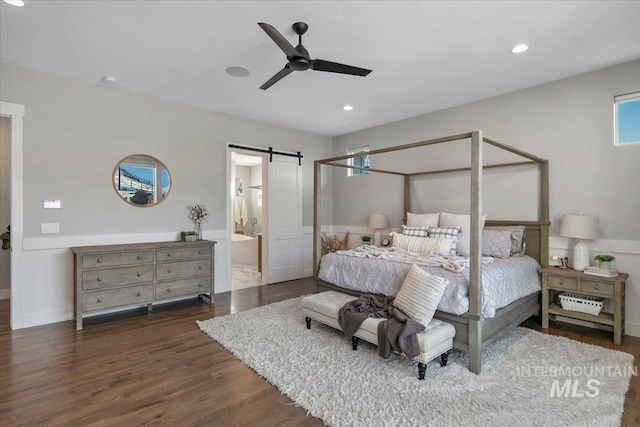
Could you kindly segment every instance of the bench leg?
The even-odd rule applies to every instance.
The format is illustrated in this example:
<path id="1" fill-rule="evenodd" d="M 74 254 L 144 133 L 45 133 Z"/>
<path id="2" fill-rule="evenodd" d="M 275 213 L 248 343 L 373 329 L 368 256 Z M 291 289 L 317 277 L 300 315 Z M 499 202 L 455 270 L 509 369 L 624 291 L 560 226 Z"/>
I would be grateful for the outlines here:
<path id="1" fill-rule="evenodd" d="M 358 338 L 356 336 L 352 336 L 352 340 L 351 338 L 352 344 L 352 348 L 355 352 L 357 350 L 358 344 Z"/>
<path id="2" fill-rule="evenodd" d="M 306 325 L 307 329 L 310 329 L 311 327 L 311 318 L 307 317 L 305 317 Z"/>
<path id="3" fill-rule="evenodd" d="M 425 379 L 426 369 L 426 364 L 421 362 L 418 362 L 418 378 L 419 380 L 423 380 Z"/>
<path id="4" fill-rule="evenodd" d="M 448 353 L 449 353 L 448 351 L 444 353 L 440 356 L 440 363 L 441 367 L 445 367 L 447 365 L 448 359 Z"/>

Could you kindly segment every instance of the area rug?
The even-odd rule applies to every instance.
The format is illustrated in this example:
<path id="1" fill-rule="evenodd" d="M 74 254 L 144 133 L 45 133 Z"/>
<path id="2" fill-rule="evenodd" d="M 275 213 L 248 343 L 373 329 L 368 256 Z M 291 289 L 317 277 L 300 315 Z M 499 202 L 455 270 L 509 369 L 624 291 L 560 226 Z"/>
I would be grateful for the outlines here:
<path id="1" fill-rule="evenodd" d="M 465 352 L 453 350 L 446 367 L 441 367 L 437 361 L 428 363 L 425 381 L 417 380 L 417 363 L 396 354 L 384 360 L 378 356 L 375 347 L 363 341 L 356 352 L 340 332 L 314 321 L 310 330 L 306 329 L 299 297 L 250 310 L 197 323 L 200 328 L 310 414 L 330 426 L 424 426 L 457 425 L 494 426 L 616 426 L 620 424 L 625 395 L 631 375 L 637 374 L 632 355 L 518 327 L 483 351 L 481 376 L 468 372 Z"/>

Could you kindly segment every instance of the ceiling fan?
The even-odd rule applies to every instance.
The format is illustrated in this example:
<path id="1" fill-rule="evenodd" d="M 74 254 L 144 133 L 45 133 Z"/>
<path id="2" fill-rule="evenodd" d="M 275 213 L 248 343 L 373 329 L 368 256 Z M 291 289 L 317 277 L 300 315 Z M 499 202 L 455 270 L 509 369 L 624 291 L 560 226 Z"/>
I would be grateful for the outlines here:
<path id="1" fill-rule="evenodd" d="M 291 26 L 299 38 L 298 45 L 294 48 L 287 39 L 283 36 L 272 26 L 266 23 L 257 23 L 286 55 L 288 62 L 282 69 L 259 88 L 265 90 L 294 71 L 305 71 L 309 69 L 320 71 L 338 73 L 359 76 L 367 76 L 372 70 L 351 66 L 319 59 L 311 59 L 308 51 L 302 44 L 302 35 L 308 30 L 308 25 L 303 22 L 296 22 Z"/>

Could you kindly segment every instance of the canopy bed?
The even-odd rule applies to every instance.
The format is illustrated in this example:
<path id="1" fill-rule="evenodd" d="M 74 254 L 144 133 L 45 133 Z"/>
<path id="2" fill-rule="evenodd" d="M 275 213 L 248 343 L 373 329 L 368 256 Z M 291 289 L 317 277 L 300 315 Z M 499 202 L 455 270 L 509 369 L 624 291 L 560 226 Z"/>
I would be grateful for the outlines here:
<path id="1" fill-rule="evenodd" d="M 467 301 L 463 313 L 452 310 L 444 311 L 440 305 L 434 317 L 454 325 L 456 332 L 454 347 L 467 352 L 469 356 L 469 369 L 476 374 L 481 372 L 481 349 L 494 341 L 511 329 L 539 312 L 539 280 L 538 265 L 544 266 L 548 264 L 549 216 L 548 161 L 484 135 L 480 129 L 472 132 L 369 151 L 370 156 L 463 140 L 470 141 L 470 166 L 466 167 L 413 172 L 367 168 L 370 173 L 390 174 L 404 177 L 403 198 L 404 202 L 403 221 L 406 225 L 411 206 L 411 178 L 470 171 L 470 244 L 468 256 L 465 263 L 468 268 L 466 272 L 465 295 Z M 494 267 L 483 264 L 482 247 L 483 228 L 504 226 L 502 227 L 523 226 L 526 230 L 524 238 L 526 245 L 523 249 L 526 255 L 536 261 L 534 269 L 538 288 L 525 296 L 518 296 L 507 304 L 487 309 L 486 301 L 489 289 L 483 287 L 483 278 L 491 271 Z M 508 221 L 486 220 L 483 214 L 483 169 L 506 168 L 533 164 L 539 172 L 539 197 L 535 221 Z M 326 274 L 320 275 L 321 225 L 319 219 L 321 200 L 321 171 L 323 166 L 359 169 L 365 168 L 343 163 L 346 159 L 361 156 L 361 153 L 328 158 L 314 162 L 314 266 L 315 291 L 332 290 L 360 296 L 365 291 L 347 287 L 337 279 L 328 279 Z M 518 161 L 483 164 L 483 142 L 518 157 Z M 332 253 L 321 258 L 328 263 L 331 259 Z"/>

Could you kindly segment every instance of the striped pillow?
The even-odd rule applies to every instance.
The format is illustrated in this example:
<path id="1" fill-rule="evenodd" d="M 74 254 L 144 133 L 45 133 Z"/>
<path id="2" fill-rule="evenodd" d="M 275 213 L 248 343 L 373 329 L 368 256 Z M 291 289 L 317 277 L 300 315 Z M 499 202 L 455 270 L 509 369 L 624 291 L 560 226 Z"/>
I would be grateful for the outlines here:
<path id="1" fill-rule="evenodd" d="M 428 233 L 429 237 L 436 238 L 452 238 L 453 242 L 451 248 L 449 252 L 443 254 L 450 255 L 457 255 L 457 248 L 458 236 L 461 231 L 461 227 L 457 226 L 455 227 L 443 227 L 437 228 L 433 227 L 429 227 Z"/>
<path id="2" fill-rule="evenodd" d="M 415 227 L 408 227 L 402 224 L 401 231 L 403 235 L 419 237 L 428 237 L 428 231 L 429 227 L 425 226 Z"/>
<path id="3" fill-rule="evenodd" d="M 393 232 L 391 234 L 393 241 L 392 246 L 412 252 L 421 253 L 428 253 L 435 252 L 446 255 L 450 254 L 452 245 L 454 245 L 454 238 L 438 238 L 422 237 L 408 236 Z"/>
<path id="4" fill-rule="evenodd" d="M 426 326 L 430 323 L 441 299 L 449 282 L 447 279 L 429 274 L 413 264 L 403 282 L 401 287 L 393 301 L 393 305 L 411 318 L 421 323 Z"/>

